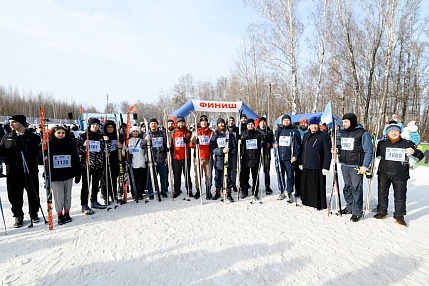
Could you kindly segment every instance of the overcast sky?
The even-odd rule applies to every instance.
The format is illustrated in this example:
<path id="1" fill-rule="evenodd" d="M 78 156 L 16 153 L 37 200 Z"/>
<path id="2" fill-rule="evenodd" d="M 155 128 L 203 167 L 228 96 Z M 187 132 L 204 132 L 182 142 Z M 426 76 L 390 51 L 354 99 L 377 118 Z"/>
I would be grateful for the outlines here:
<path id="1" fill-rule="evenodd" d="M 234 62 L 233 58 L 246 32 L 248 26 L 255 17 L 253 11 L 243 5 L 242 0 L 103 0 L 94 1 L 88 0 L 22 0 L 18 1 L 0 0 L 0 63 L 0 85 L 16 87 L 21 91 L 46 92 L 57 98 L 72 99 L 87 106 L 92 105 L 102 111 L 106 103 L 106 94 L 109 94 L 109 102 L 119 102 L 127 99 L 131 104 L 139 99 L 145 102 L 154 102 L 162 88 L 169 90 L 177 81 L 179 77 L 189 73 L 197 80 L 206 80 L 229 75 Z"/>

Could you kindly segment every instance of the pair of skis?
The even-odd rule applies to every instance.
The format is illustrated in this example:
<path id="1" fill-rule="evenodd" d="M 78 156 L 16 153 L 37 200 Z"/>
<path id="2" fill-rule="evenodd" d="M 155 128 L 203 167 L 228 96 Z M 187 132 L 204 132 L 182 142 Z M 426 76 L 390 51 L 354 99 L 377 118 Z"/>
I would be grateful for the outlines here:
<path id="1" fill-rule="evenodd" d="M 364 208 L 363 217 L 369 213 L 370 211 L 370 205 L 371 191 L 374 174 L 375 169 L 375 165 L 377 148 L 377 138 L 376 134 L 374 134 L 372 139 L 373 149 L 373 155 L 370 168 L 370 174 L 366 176 L 368 180 L 368 188 L 367 195 Z"/>
<path id="2" fill-rule="evenodd" d="M 337 199 L 339 211 L 336 214 L 342 216 L 341 200 L 339 186 L 338 176 L 337 157 L 337 152 L 332 152 L 332 167 L 331 167 L 333 171 L 332 181 L 330 189 L 330 197 L 328 205 L 328 215 L 329 217 L 332 213 L 331 208 L 332 210 L 333 201 L 332 201 L 334 194 L 334 189 L 337 196 Z M 333 125 L 331 135 L 331 144 L 332 150 L 336 150 L 336 132 L 335 128 L 336 126 L 336 122 L 334 118 L 333 117 L 332 123 Z"/>
<path id="3" fill-rule="evenodd" d="M 40 123 L 42 127 L 42 151 L 44 168 L 45 190 L 46 188 L 47 202 L 48 223 L 50 231 L 53 230 L 52 203 L 52 198 L 53 194 L 51 186 L 50 165 L 49 141 L 48 131 L 46 127 L 45 116 L 44 111 L 44 107 L 40 107 Z M 24 170 L 26 165 L 24 155 L 22 154 L 23 161 L 24 165 Z M 32 222 L 31 225 L 32 227 Z"/>
<path id="4" fill-rule="evenodd" d="M 203 204 L 202 185 L 201 179 L 202 179 L 201 159 L 200 154 L 200 145 L 198 144 L 196 144 L 195 148 L 196 172 L 198 184 L 196 187 L 199 191 L 200 193 L 200 197 L 201 205 Z M 195 132 L 195 136 L 197 139 L 199 138 L 198 133 L 198 125 L 197 118 L 194 112 L 191 111 L 192 116 L 193 114 L 194 120 Z"/>
<path id="5" fill-rule="evenodd" d="M 126 172 L 128 176 L 128 180 L 125 180 L 123 194 L 124 194 L 122 204 L 126 204 L 127 202 L 127 192 L 130 184 L 132 188 L 134 193 L 134 199 L 136 203 L 139 203 L 137 191 L 132 165 L 132 160 L 130 156 L 129 157 L 129 153 L 127 150 L 125 159 Z M 137 104 L 135 104 L 128 110 L 127 115 L 127 122 L 125 128 L 124 126 L 122 114 L 120 114 L 120 124 L 123 135 L 124 135 L 125 145 L 128 146 L 129 140 L 129 135 L 131 127 L 131 121 L 130 114 L 136 110 L 137 106 Z"/>
<path id="6" fill-rule="evenodd" d="M 161 202 L 161 196 L 157 178 L 157 174 L 155 158 L 154 156 L 153 149 L 152 138 L 149 138 L 151 139 L 147 141 L 148 155 L 149 163 L 148 163 L 152 188 L 152 191 L 156 190 L 158 202 Z M 149 127 L 148 122 L 145 117 L 143 117 L 146 128 L 149 130 Z"/>

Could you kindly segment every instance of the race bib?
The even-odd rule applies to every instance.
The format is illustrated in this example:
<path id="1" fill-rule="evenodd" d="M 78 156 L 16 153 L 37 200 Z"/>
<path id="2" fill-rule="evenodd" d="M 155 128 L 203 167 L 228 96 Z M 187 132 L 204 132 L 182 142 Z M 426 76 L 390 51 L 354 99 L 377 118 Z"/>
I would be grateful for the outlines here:
<path id="1" fill-rule="evenodd" d="M 110 152 L 112 152 L 116 150 L 117 150 L 117 145 L 116 144 L 117 140 L 112 140 L 111 143 Z"/>
<path id="2" fill-rule="evenodd" d="M 141 150 L 140 146 L 135 146 L 130 144 L 128 149 L 129 153 L 129 154 L 136 155 L 140 154 L 140 150 Z"/>
<path id="3" fill-rule="evenodd" d="M 155 137 L 150 140 L 152 140 L 152 144 L 153 148 L 161 148 L 163 145 L 163 137 Z"/>
<path id="4" fill-rule="evenodd" d="M 198 136 L 200 144 L 201 145 L 210 145 L 210 138 L 206 135 L 202 135 L 204 136 Z"/>
<path id="5" fill-rule="evenodd" d="M 57 156 L 53 156 L 53 166 L 55 169 L 58 168 L 70 168 L 71 166 L 71 156 L 69 155 L 55 155 Z"/>
<path id="6" fill-rule="evenodd" d="M 351 151 L 354 149 L 354 138 L 341 138 L 341 148 L 342 150 Z"/>
<path id="7" fill-rule="evenodd" d="M 246 141 L 246 149 L 250 150 L 255 149 L 257 149 L 257 139 L 249 139 L 247 140 Z"/>
<path id="8" fill-rule="evenodd" d="M 98 141 L 90 140 L 90 145 L 89 143 L 88 148 L 89 152 L 100 152 L 100 141 Z"/>
<path id="9" fill-rule="evenodd" d="M 405 161 L 406 156 L 406 152 L 405 149 L 399 148 L 386 148 L 385 160 L 390 161 L 397 161 L 401 162 Z"/>
<path id="10" fill-rule="evenodd" d="M 220 137 L 222 138 L 217 138 L 217 142 L 218 148 L 225 148 L 226 146 L 226 138 L 224 137 Z"/>
<path id="11" fill-rule="evenodd" d="M 175 138 L 175 147 L 185 147 L 186 143 L 185 145 L 184 138 L 182 137 L 177 137 L 179 138 Z"/>
<path id="12" fill-rule="evenodd" d="M 279 146 L 286 146 L 286 147 L 290 146 L 291 142 L 291 136 L 280 136 L 279 141 Z"/>

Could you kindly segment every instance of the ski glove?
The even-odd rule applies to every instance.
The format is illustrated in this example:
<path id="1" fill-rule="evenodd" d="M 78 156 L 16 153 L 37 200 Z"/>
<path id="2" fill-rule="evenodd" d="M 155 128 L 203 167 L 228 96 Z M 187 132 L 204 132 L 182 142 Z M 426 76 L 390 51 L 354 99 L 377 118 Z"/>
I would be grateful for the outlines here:
<path id="1" fill-rule="evenodd" d="M 81 179 L 81 174 L 80 173 L 76 175 L 75 176 L 74 181 L 77 185 L 80 181 Z"/>
<path id="2" fill-rule="evenodd" d="M 325 176 L 327 176 L 329 172 L 330 171 L 326 169 L 322 169 L 322 174 Z"/>
<path id="3" fill-rule="evenodd" d="M 299 169 L 302 170 L 303 170 L 303 165 L 299 165 Z"/>
<path id="4" fill-rule="evenodd" d="M 199 138 L 195 138 L 197 139 L 192 140 L 192 144 L 194 145 L 198 145 L 199 143 Z"/>

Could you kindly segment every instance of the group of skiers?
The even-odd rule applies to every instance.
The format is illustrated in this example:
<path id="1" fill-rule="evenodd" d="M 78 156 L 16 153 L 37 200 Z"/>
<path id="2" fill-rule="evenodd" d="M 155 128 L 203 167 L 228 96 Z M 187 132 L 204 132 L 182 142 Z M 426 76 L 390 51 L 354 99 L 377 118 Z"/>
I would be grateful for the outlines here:
<path id="1" fill-rule="evenodd" d="M 293 202 L 293 194 L 297 205 L 303 204 L 320 210 L 327 208 L 326 195 L 326 177 L 331 166 L 331 159 L 338 154 L 344 182 L 343 192 L 346 206 L 339 210 L 342 214 L 351 214 L 351 222 L 357 222 L 363 217 L 363 179 L 374 166 L 374 155 L 381 158 L 378 170 L 378 204 L 375 218 L 382 219 L 387 215 L 389 187 L 393 184 L 395 200 L 394 217 L 399 224 L 405 225 L 407 184 L 410 162 L 421 160 L 424 156 L 414 143 L 401 137 L 402 126 L 394 121 L 388 122 L 385 131 L 385 138 L 376 144 L 368 132 L 358 123 L 356 114 L 347 113 L 342 118 L 344 128 L 333 132 L 332 136 L 325 132 L 318 117 L 302 118 L 296 128 L 288 114 L 282 117 L 281 125 L 273 133 L 264 117 L 254 120 L 241 113 L 239 127 L 235 123 L 235 116 L 229 116 L 227 123 L 222 117 L 217 120 L 215 128 L 211 129 L 206 115 L 201 115 L 193 132 L 188 129 L 184 118 L 179 116 L 175 122 L 170 119 L 165 129 L 161 129 L 158 120 L 154 118 L 138 126 L 129 127 L 129 136 L 124 136 L 124 129 L 113 121 L 107 120 L 100 132 L 100 119 L 89 118 L 87 130 L 71 143 L 68 129 L 63 126 L 56 126 L 50 131 L 48 148 L 43 152 L 50 168 L 44 171 L 45 183 L 52 189 L 59 225 L 70 222 L 71 194 L 72 184 L 82 182 L 80 199 L 83 213 L 91 215 L 94 209 L 105 209 L 112 202 L 124 202 L 128 181 L 134 201 L 143 200 L 146 192 L 151 200 L 158 193 L 158 200 L 168 197 L 168 185 L 172 184 L 172 195 L 174 199 L 181 195 L 183 173 L 186 198 L 200 199 L 203 195 L 202 184 L 204 180 L 206 199 L 233 202 L 233 192 L 239 192 L 236 197 L 243 199 L 252 194 L 252 202 L 260 201 L 259 184 L 264 181 L 266 195 L 271 195 L 270 178 L 271 154 L 275 154 L 277 181 L 280 193 L 278 199 Z M 27 191 L 31 223 L 39 222 L 38 212 L 41 208 L 38 187 L 37 153 L 40 149 L 41 138 L 27 129 L 26 116 L 14 115 L 9 120 L 11 132 L 3 137 L 0 144 L 0 157 L 5 157 L 8 196 L 17 228 L 23 226 L 23 189 Z M 190 175 L 191 164 L 195 173 L 195 195 Z M 98 202 L 98 194 L 101 187 L 102 204 Z M 210 190 L 214 180 L 214 193 Z M 262 168 L 264 180 L 259 174 Z"/>

